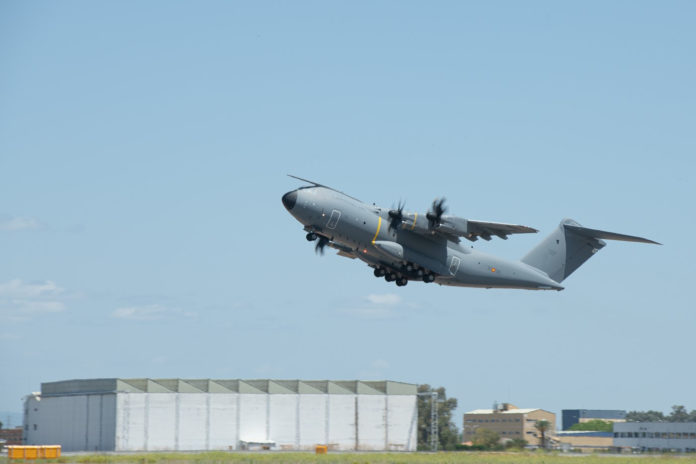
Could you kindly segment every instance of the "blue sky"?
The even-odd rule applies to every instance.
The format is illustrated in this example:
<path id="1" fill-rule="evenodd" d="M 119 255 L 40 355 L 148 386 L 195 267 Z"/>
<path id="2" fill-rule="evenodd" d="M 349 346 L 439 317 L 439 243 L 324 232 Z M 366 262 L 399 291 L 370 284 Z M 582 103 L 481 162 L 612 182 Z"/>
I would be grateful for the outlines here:
<path id="1" fill-rule="evenodd" d="M 693 2 L 167 2 L 7 1 L 0 4 L 0 327 L 0 413 L 20 412 L 22 395 L 38 390 L 42 381 L 100 377 L 386 379 L 443 386 L 460 401 L 459 413 L 501 401 L 558 412 L 565 408 L 669 409 L 675 403 L 695 410 L 693 279 L 696 275 L 694 150 L 696 146 L 696 38 Z M 612 242 L 566 281 L 564 292 L 460 289 L 413 283 L 403 289 L 374 278 L 367 266 L 334 255 L 316 256 L 298 224 L 282 207 L 280 195 L 300 185 L 286 173 L 309 178 L 386 207 L 404 199 L 408 209 L 424 212 L 435 197 L 446 196 L 451 213 L 474 219 L 521 223 L 540 229 L 540 234 L 475 244 L 479 249 L 519 259 L 566 216 L 590 227 L 649 237 L 665 246 Z"/>

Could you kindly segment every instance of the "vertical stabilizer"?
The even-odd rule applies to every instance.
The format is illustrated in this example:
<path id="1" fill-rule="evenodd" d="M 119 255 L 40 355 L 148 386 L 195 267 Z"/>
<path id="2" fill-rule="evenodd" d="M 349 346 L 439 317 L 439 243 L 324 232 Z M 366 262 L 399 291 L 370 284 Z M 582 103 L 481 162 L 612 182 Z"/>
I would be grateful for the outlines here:
<path id="1" fill-rule="evenodd" d="M 639 237 L 586 228 L 571 219 L 563 219 L 557 229 L 553 232 L 527 254 L 521 261 L 543 271 L 553 280 L 560 283 L 571 274 L 594 254 L 607 244 L 601 239 L 618 240 L 657 244 L 659 243 Z"/>

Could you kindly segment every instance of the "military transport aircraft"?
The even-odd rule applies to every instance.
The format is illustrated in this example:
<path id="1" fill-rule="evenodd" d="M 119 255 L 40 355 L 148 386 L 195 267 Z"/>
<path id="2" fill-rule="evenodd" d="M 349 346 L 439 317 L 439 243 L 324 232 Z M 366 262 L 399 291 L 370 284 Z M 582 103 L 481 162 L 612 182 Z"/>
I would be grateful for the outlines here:
<path id="1" fill-rule="evenodd" d="M 639 237 L 586 228 L 571 219 L 563 219 L 558 228 L 519 261 L 502 259 L 460 244 L 460 236 L 473 242 L 479 238 L 490 240 L 495 236 L 505 240 L 510 234 L 535 233 L 539 231 L 528 226 L 492 222 L 476 221 L 445 214 L 444 198 L 433 202 L 431 209 L 424 215 L 404 212 L 404 204 L 390 210 L 367 204 L 329 187 L 294 176 L 289 176 L 310 184 L 287 193 L 282 198 L 283 206 L 305 227 L 307 241 L 316 241 L 316 251 L 323 254 L 325 246 L 337 249 L 340 256 L 361 260 L 374 269 L 374 275 L 403 287 L 410 279 L 453 286 L 550 290 L 564 290 L 560 283 L 595 253 L 606 245 L 603 239 L 659 244 L 654 241 Z"/>

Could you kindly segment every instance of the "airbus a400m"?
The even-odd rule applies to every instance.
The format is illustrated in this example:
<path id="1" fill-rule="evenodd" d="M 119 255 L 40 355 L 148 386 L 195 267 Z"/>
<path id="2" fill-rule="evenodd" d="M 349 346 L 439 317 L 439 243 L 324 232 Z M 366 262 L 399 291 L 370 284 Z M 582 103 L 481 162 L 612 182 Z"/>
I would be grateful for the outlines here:
<path id="1" fill-rule="evenodd" d="M 495 236 L 506 240 L 510 234 L 537 233 L 536 229 L 521 225 L 470 220 L 446 214 L 444 199 L 434 201 L 427 214 L 405 213 L 403 205 L 390 209 L 364 203 L 348 195 L 318 183 L 290 176 L 311 184 L 286 193 L 282 198 L 283 205 L 304 227 L 307 241 L 316 241 L 316 251 L 322 253 L 326 246 L 336 249 L 340 256 L 362 260 L 373 269 L 374 275 L 402 287 L 412 280 L 451 286 L 548 290 L 562 290 L 561 282 L 606 244 L 603 239 L 659 244 L 644 238 L 587 228 L 570 219 L 563 219 L 558 227 L 519 261 L 503 259 L 460 244 L 461 237 L 473 242 L 479 239 L 490 240 Z"/>

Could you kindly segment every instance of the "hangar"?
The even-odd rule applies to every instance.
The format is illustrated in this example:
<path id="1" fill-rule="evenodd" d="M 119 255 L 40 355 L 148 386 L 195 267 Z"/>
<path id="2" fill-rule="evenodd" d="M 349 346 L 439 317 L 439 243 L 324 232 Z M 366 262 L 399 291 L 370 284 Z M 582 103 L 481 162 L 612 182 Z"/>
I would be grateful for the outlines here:
<path id="1" fill-rule="evenodd" d="M 74 380 L 42 383 L 40 392 L 26 396 L 24 415 L 24 441 L 26 445 L 61 444 L 64 451 L 228 450 L 248 449 L 255 446 L 267 449 L 292 450 L 309 450 L 320 444 L 336 450 L 415 451 L 417 443 L 417 385 L 391 381 L 348 381 L 168 379 L 129 379 L 110 378 Z"/>

